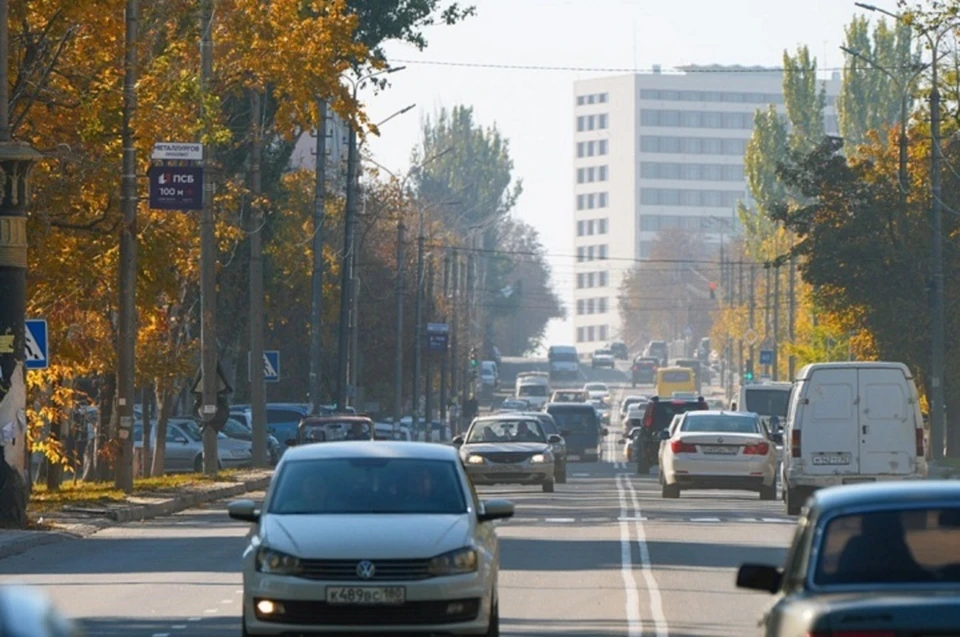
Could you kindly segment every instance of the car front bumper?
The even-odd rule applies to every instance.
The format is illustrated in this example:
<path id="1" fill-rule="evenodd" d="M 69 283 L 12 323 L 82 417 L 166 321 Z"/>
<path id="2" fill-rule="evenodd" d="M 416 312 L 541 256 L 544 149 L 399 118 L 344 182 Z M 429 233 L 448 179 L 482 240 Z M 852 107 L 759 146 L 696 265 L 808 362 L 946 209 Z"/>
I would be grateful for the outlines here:
<path id="1" fill-rule="evenodd" d="M 310 633 L 362 634 L 413 633 L 417 634 L 432 633 L 459 635 L 485 635 L 487 630 L 492 604 L 492 569 L 471 574 L 432 578 L 427 580 L 368 583 L 316 580 L 249 572 L 244 573 L 244 617 L 248 633 L 255 635 L 280 635 Z M 325 602 L 327 586 L 404 587 L 406 602 L 396 605 L 330 605 Z M 269 617 L 259 612 L 256 605 L 262 600 L 270 600 L 284 611 Z"/>
<path id="2" fill-rule="evenodd" d="M 555 472 L 555 462 L 550 462 L 533 464 L 528 462 L 518 463 L 495 463 L 488 461 L 482 464 L 466 464 L 466 472 L 475 484 L 539 484 L 553 479 Z"/>

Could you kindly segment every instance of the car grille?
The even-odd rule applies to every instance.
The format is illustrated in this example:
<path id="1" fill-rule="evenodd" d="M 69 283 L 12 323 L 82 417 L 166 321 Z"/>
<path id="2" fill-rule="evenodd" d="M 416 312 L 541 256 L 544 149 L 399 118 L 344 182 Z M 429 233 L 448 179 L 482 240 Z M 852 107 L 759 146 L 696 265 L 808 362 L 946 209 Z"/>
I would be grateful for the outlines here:
<path id="1" fill-rule="evenodd" d="M 491 462 L 500 463 L 518 463 L 523 462 L 535 454 L 528 452 L 492 452 L 488 453 L 482 454 L 484 458 Z"/>
<path id="2" fill-rule="evenodd" d="M 363 580 L 358 576 L 356 571 L 359 560 L 301 560 L 299 577 L 307 579 L 338 581 L 409 581 L 426 579 L 431 577 L 429 570 L 429 560 L 419 559 L 415 560 L 372 560 L 375 569 L 373 577 Z"/>
<path id="3" fill-rule="evenodd" d="M 410 625 L 443 624 L 470 621 L 478 616 L 480 605 L 480 598 L 454 600 L 409 602 L 393 606 L 385 605 L 369 606 L 361 605 L 332 605 L 318 601 L 284 600 L 273 600 L 283 606 L 283 612 L 267 616 L 260 613 L 254 605 L 257 618 L 262 621 L 299 625 L 383 626 L 392 625 Z"/>

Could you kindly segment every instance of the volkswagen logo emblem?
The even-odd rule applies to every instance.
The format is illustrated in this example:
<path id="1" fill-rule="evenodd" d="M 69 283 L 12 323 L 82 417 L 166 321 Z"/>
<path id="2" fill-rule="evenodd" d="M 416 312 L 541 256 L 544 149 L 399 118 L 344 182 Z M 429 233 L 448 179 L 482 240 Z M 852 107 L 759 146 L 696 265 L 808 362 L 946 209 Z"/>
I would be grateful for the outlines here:
<path id="1" fill-rule="evenodd" d="M 356 573 L 359 578 L 363 580 L 368 580 L 374 577 L 376 570 L 375 565 L 371 562 L 367 560 L 363 560 L 358 563 L 356 567 Z"/>
<path id="2" fill-rule="evenodd" d="M 717 442 L 721 444 L 723 443 L 723 439 L 722 437 L 718 437 Z"/>

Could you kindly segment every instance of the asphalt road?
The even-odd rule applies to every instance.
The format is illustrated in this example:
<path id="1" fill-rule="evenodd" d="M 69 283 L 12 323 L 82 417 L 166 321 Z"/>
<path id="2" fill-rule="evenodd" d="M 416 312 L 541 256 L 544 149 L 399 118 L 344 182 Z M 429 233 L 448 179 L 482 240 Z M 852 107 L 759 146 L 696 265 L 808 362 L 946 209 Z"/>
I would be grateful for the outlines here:
<path id="1" fill-rule="evenodd" d="M 679 500 L 661 500 L 654 475 L 640 477 L 620 462 L 619 429 L 614 425 L 601 463 L 571 465 L 569 482 L 548 495 L 535 488 L 498 487 L 481 489 L 483 495 L 511 498 L 517 505 L 517 517 L 501 525 L 502 559 L 500 590 L 503 635 L 564 635 L 582 637 L 702 637 L 758 635 L 756 623 L 769 597 L 737 591 L 733 585 L 736 566 L 743 561 L 780 562 L 793 530 L 793 521 L 784 515 L 781 502 L 761 502 L 756 494 L 730 492 L 685 492 Z M 0 561 L 0 583 L 18 582 L 41 586 L 65 612 L 81 619 L 90 636 L 134 637 L 239 635 L 240 581 L 238 563 L 247 527 L 229 520 L 221 503 L 166 518 L 106 530 L 90 538 L 43 547 Z M 615 388 L 615 398 L 630 390 Z"/>

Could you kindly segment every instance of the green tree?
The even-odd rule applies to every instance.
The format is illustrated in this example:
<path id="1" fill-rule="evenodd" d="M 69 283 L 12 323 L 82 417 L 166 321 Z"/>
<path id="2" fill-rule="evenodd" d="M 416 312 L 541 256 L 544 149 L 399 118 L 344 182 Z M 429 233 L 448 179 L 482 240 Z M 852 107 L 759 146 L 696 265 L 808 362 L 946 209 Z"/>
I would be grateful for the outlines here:
<path id="1" fill-rule="evenodd" d="M 774 104 L 765 109 L 758 109 L 754 118 L 754 129 L 747 146 L 744 163 L 748 189 L 754 204 L 752 208 L 741 202 L 738 207 L 740 220 L 748 238 L 765 238 L 772 234 L 774 227 L 766 213 L 771 204 L 780 202 L 786 197 L 786 191 L 777 173 L 777 166 L 786 156 L 788 145 L 787 123 L 785 118 L 778 113 Z"/>
<path id="2" fill-rule="evenodd" d="M 384 42 L 393 40 L 405 42 L 413 45 L 420 50 L 424 50 L 428 44 L 423 29 L 439 24 L 452 25 L 475 14 L 475 7 L 454 2 L 448 4 L 440 0 L 348 0 L 348 7 L 359 17 L 359 26 L 357 32 L 357 39 L 381 59 L 385 57 L 382 48 Z"/>
<path id="3" fill-rule="evenodd" d="M 845 29 L 846 37 L 845 46 L 861 55 L 846 54 L 841 91 L 837 99 L 840 133 L 848 145 L 865 143 L 867 131 L 881 130 L 899 121 L 903 91 L 907 86 L 913 72 L 912 67 L 915 56 L 912 50 L 912 33 L 909 27 L 896 24 L 892 29 L 884 19 L 878 23 L 871 34 L 867 18 L 859 15 Z M 896 78 L 896 80 L 862 58 L 873 60 Z"/>
<path id="4" fill-rule="evenodd" d="M 817 58 L 812 58 L 806 45 L 799 47 L 795 55 L 791 55 L 785 50 L 783 54 L 783 65 L 784 69 L 783 90 L 787 114 L 792 128 L 789 137 L 789 144 L 791 149 L 802 151 L 810 150 L 819 144 L 825 133 L 824 112 L 826 101 L 825 87 L 817 80 Z"/>

